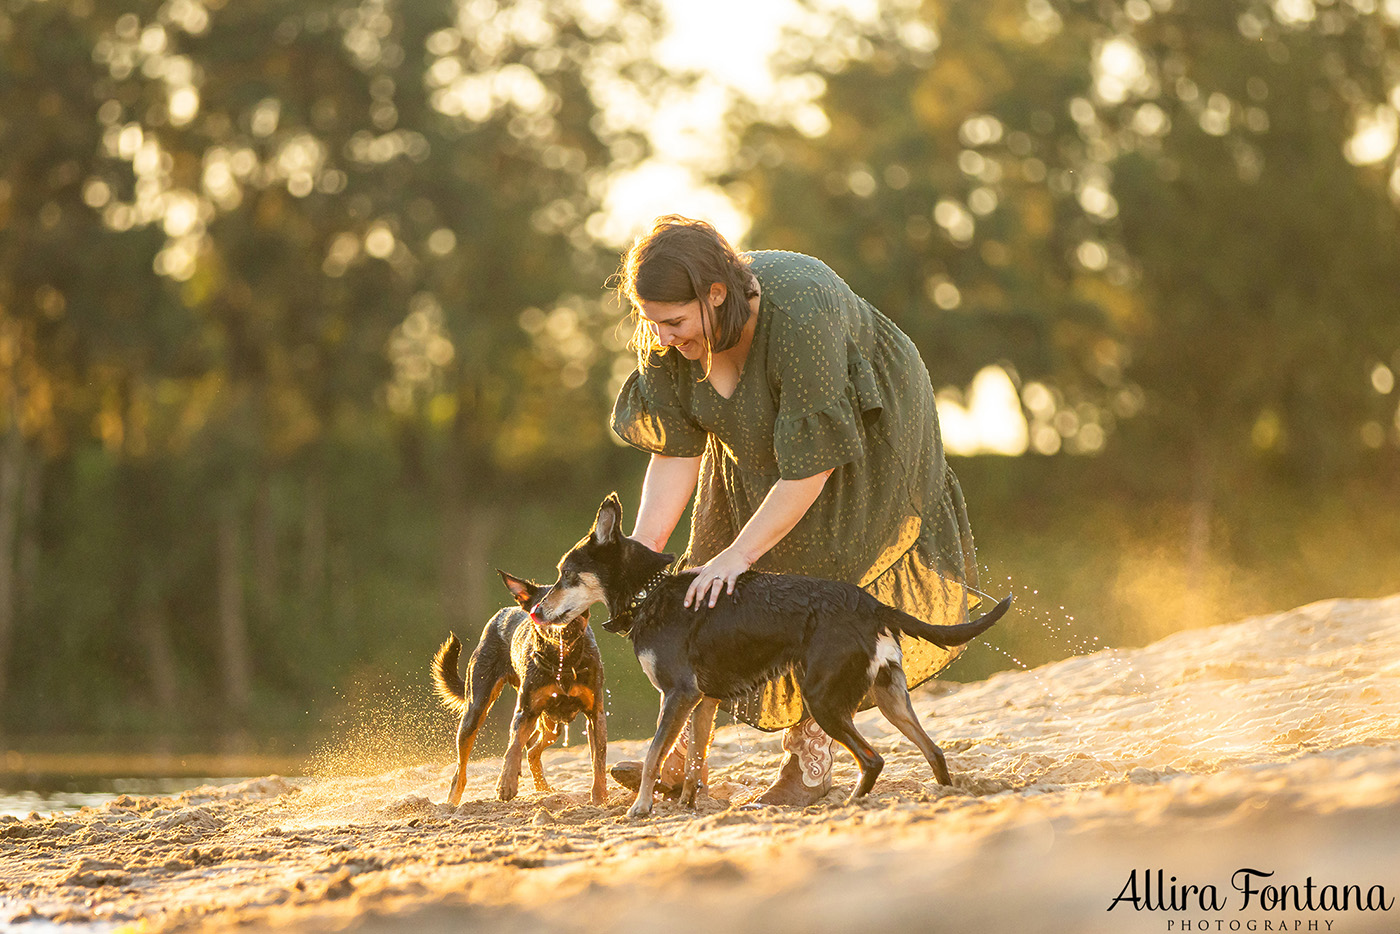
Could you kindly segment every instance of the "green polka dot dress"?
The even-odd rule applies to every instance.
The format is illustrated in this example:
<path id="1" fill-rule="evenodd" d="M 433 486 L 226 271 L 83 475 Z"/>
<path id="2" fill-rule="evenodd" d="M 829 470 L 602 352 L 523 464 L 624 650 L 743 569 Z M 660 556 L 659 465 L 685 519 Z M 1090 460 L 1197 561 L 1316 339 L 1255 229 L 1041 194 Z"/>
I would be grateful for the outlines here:
<path id="1" fill-rule="evenodd" d="M 857 583 L 878 598 L 934 625 L 964 622 L 977 580 L 974 548 L 961 489 L 944 456 L 930 378 L 914 344 L 894 324 L 856 294 L 824 263 L 802 254 L 770 251 L 745 254 L 762 290 L 755 333 L 741 377 L 731 397 L 723 398 L 703 376 L 703 364 L 672 352 L 659 352 L 627 380 L 615 403 L 612 428 L 626 442 L 646 452 L 679 457 L 703 456 L 685 565 L 701 565 L 731 543 L 779 478 L 800 479 L 834 468 L 820 496 L 794 528 L 753 566 L 757 570 L 803 574 Z M 761 729 L 774 731 L 794 724 L 804 715 L 793 672 L 777 676 L 751 697 L 729 704 L 734 715 Z M 905 671 L 911 688 L 934 676 L 957 652 L 903 637 Z"/>

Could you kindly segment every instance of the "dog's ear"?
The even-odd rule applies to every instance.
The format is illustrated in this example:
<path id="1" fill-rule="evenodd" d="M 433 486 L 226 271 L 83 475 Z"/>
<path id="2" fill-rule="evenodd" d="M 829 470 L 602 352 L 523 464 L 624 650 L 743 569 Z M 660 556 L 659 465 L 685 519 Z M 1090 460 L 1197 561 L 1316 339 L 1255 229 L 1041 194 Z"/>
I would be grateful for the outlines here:
<path id="1" fill-rule="evenodd" d="M 619 540 L 621 536 L 620 529 L 622 518 L 622 507 L 615 491 L 607 496 L 600 507 L 592 531 L 592 541 L 597 544 L 605 544 Z"/>
<path id="2" fill-rule="evenodd" d="M 537 585 L 532 582 L 518 578 L 498 569 L 498 573 L 507 587 L 511 592 L 518 604 L 524 607 L 531 603 L 538 589 Z"/>

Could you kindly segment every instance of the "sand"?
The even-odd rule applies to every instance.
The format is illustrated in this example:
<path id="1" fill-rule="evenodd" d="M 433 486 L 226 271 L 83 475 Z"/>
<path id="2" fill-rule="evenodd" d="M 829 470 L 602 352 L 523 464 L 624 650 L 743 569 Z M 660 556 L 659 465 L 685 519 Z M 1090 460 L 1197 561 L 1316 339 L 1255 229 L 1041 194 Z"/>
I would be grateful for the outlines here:
<path id="1" fill-rule="evenodd" d="M 19 930 L 257 930 L 666 932 L 985 931 L 1159 932 L 1311 930 L 1399 934 L 1400 923 L 1400 601 L 1400 595 L 1380 600 L 1336 600 L 1214 628 L 1183 631 L 1145 648 L 1105 651 L 966 685 L 941 685 L 915 694 L 919 716 L 947 753 L 955 786 L 939 787 L 919 753 L 872 711 L 856 722 L 888 762 L 872 797 L 844 805 L 855 774 L 851 757 L 838 753 L 837 789 L 816 807 L 784 810 L 741 807 L 776 772 L 779 737 L 736 726 L 719 731 L 712 754 L 714 792 L 693 811 L 662 802 L 649 822 L 626 820 L 627 793 L 617 786 L 608 807 L 588 806 L 586 748 L 577 746 L 545 754 L 555 793 L 525 792 L 509 804 L 492 799 L 499 760 L 472 762 L 464 804 L 452 810 L 444 802 L 452 767 L 445 759 L 373 776 L 288 780 L 272 777 L 165 798 L 129 798 L 75 813 L 0 822 L 0 920 Z M 640 757 L 641 742 L 613 743 L 608 760 Z"/>

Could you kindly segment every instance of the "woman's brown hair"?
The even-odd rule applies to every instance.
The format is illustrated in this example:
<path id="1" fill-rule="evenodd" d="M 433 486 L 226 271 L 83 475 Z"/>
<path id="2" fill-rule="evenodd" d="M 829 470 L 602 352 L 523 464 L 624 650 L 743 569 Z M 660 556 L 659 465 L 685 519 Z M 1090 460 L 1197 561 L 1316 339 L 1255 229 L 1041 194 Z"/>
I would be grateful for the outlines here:
<path id="1" fill-rule="evenodd" d="M 751 313 L 749 299 L 757 293 L 757 283 L 746 262 L 710 223 L 677 215 L 658 217 L 649 233 L 638 238 L 626 254 L 618 274 L 618 295 L 631 304 L 636 324 L 631 344 L 638 354 L 639 365 L 644 365 L 653 352 L 664 351 L 650 328 L 636 312 L 642 301 L 681 303 L 702 299 L 702 319 L 707 345 L 707 355 L 733 347 L 739 340 Z M 708 315 L 703 315 L 711 285 L 717 282 L 726 285 L 726 299 Z"/>

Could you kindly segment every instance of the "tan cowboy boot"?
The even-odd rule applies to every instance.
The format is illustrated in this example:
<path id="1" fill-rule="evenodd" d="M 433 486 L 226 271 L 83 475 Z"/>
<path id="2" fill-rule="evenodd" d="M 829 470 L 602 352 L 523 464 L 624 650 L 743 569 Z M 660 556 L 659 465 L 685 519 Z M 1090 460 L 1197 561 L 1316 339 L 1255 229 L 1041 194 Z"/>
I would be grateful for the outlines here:
<path id="1" fill-rule="evenodd" d="M 832 786 L 833 742 L 809 716 L 787 730 L 782 741 L 782 747 L 787 753 L 781 765 L 779 776 L 771 786 L 754 799 L 753 804 L 802 807 L 817 802 L 829 792 Z"/>

